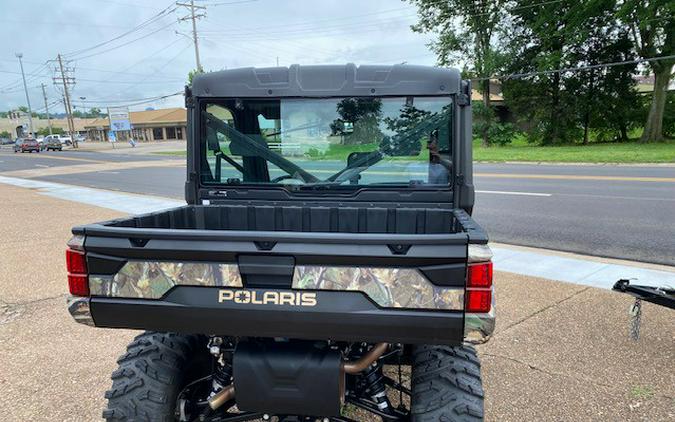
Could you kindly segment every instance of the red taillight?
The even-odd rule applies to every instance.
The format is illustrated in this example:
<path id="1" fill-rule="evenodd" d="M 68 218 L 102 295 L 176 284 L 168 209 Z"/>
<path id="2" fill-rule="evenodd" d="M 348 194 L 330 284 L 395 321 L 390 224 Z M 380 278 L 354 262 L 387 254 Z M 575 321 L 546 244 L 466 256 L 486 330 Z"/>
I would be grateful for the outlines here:
<path id="1" fill-rule="evenodd" d="M 69 291 L 72 295 L 77 296 L 89 296 L 88 275 L 82 275 L 68 274 L 68 279 Z"/>
<path id="2" fill-rule="evenodd" d="M 89 296 L 88 276 L 87 271 L 86 258 L 84 252 L 71 249 L 66 249 L 66 260 L 68 275 L 69 290 L 72 295 L 79 296 Z"/>
<path id="3" fill-rule="evenodd" d="M 467 266 L 467 273 L 465 311 L 475 313 L 487 313 L 491 311 L 492 291 L 493 265 L 491 261 L 472 263 Z"/>
<path id="4" fill-rule="evenodd" d="M 87 274 L 87 270 L 85 254 L 82 252 L 71 249 L 67 249 L 66 253 L 67 267 L 67 272 L 74 274 Z"/>
<path id="5" fill-rule="evenodd" d="M 466 291 L 466 300 L 465 311 L 475 313 L 486 313 L 490 312 L 491 308 L 491 299 L 492 301 L 491 293 L 492 293 L 490 289 L 472 290 L 470 289 Z"/>
<path id="6" fill-rule="evenodd" d="M 467 288 L 489 288 L 492 286 L 493 270 L 493 266 L 492 262 L 481 262 L 483 263 L 469 264 L 467 268 Z"/>

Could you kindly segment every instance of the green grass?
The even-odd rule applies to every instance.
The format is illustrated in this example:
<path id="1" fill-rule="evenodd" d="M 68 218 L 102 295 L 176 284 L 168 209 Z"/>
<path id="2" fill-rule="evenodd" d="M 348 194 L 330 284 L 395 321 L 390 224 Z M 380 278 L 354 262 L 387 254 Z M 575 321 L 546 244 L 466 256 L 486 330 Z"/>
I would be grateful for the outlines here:
<path id="1" fill-rule="evenodd" d="M 529 144 L 522 139 L 515 139 L 512 144 L 505 146 L 494 146 L 487 148 L 480 147 L 480 140 L 474 140 L 474 160 L 479 161 L 503 162 L 510 161 L 537 162 L 599 163 L 675 163 L 675 141 L 651 144 L 643 144 L 638 142 L 626 143 L 592 143 L 588 145 L 541 146 Z M 310 160 L 333 160 L 346 161 L 348 155 L 354 151 L 369 152 L 377 149 L 377 144 L 367 144 L 363 145 L 331 145 L 325 154 L 308 155 Z M 187 151 L 160 151 L 153 154 L 184 157 Z M 427 159 L 426 149 L 422 149 L 420 155 L 416 157 L 394 157 L 409 160 Z"/>
<path id="2" fill-rule="evenodd" d="M 152 152 L 152 154 L 160 155 L 175 156 L 186 156 L 186 151 L 184 150 L 178 150 L 176 151 L 162 151 Z"/>
<path id="3" fill-rule="evenodd" d="M 521 139 L 516 139 L 511 145 L 482 148 L 478 140 L 474 140 L 474 147 L 473 156 L 475 161 L 487 161 L 500 162 L 511 161 L 589 163 L 675 163 L 675 141 L 644 144 L 638 142 L 626 143 L 592 143 L 588 145 L 544 146 L 532 145 Z"/>
<path id="4" fill-rule="evenodd" d="M 373 144 L 352 145 L 330 144 L 327 150 L 322 154 L 315 150 L 314 151 L 310 149 L 309 153 L 307 154 L 309 158 L 316 160 L 333 160 L 346 161 L 349 154 L 353 152 L 365 152 L 376 151 L 378 148 L 378 144 L 373 143 Z"/>
<path id="5" fill-rule="evenodd" d="M 654 396 L 653 388 L 646 386 L 633 386 L 631 389 L 631 396 L 636 399 L 649 399 Z"/>

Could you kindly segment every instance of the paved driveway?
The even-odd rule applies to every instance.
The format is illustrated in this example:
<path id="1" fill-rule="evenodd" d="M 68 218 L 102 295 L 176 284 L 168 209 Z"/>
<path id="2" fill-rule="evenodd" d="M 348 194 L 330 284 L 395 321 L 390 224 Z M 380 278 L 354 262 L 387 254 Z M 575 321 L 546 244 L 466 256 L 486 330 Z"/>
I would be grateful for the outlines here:
<path id="1" fill-rule="evenodd" d="M 607 291 L 499 272 L 496 276 L 498 320 L 497 331 L 491 342 L 479 348 L 483 364 L 487 418 L 492 421 L 589 420 L 672 420 L 675 416 L 675 328 L 672 311 L 647 304 L 644 309 L 642 336 L 639 342 L 629 341 L 627 312 L 631 298 Z M 109 210 L 39 195 L 29 189 L 0 185 L 0 222 L 0 315 L 0 412 L 7 421 L 97 421 L 104 406 L 103 393 L 110 385 L 109 376 L 116 366 L 115 361 L 135 332 L 131 331 L 96 329 L 73 323 L 65 308 L 66 278 L 64 266 L 64 250 L 71 226 L 115 217 L 119 214 Z"/>

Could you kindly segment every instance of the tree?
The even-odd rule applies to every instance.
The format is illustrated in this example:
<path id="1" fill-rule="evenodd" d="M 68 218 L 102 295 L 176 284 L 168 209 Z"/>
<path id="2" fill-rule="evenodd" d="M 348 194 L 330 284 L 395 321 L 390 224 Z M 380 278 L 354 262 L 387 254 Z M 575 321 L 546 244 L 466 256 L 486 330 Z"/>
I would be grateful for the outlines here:
<path id="1" fill-rule="evenodd" d="M 533 74 L 524 78 L 507 79 L 503 85 L 505 97 L 509 106 L 525 123 L 530 140 L 544 144 L 572 143 L 581 140 L 587 144 L 591 132 L 615 133 L 625 140 L 631 117 L 629 111 L 635 108 L 638 102 L 632 77 L 636 65 L 592 68 L 605 63 L 632 60 L 632 54 L 627 31 L 615 18 L 616 6 L 615 0 L 586 0 L 582 2 L 567 0 L 554 3 L 533 3 L 529 0 L 520 0 L 512 9 L 512 28 L 509 39 L 511 60 L 508 66 L 508 74 Z M 577 68 L 583 70 L 562 70 Z"/>
<path id="2" fill-rule="evenodd" d="M 387 117 L 383 120 L 389 130 L 398 133 L 404 132 L 416 126 L 425 119 L 429 118 L 432 114 L 430 111 L 419 109 L 413 105 L 406 104 L 400 111 L 400 115 L 397 118 Z"/>
<path id="3" fill-rule="evenodd" d="M 553 4 L 541 4 L 534 6 L 527 0 L 519 0 L 512 9 L 512 26 L 509 39 L 510 61 L 508 65 L 507 73 L 514 74 L 536 73 L 530 77 L 505 80 L 503 84 L 504 96 L 511 110 L 524 121 L 531 141 L 547 144 L 572 142 L 579 134 L 576 116 L 570 111 L 575 110 L 576 100 L 573 93 L 565 89 L 566 75 L 559 72 L 536 74 L 542 72 L 569 67 L 575 64 L 570 54 L 575 41 L 574 36 L 578 28 L 570 22 L 570 14 L 578 5 L 577 1 L 567 0 Z"/>
<path id="4" fill-rule="evenodd" d="M 45 136 L 50 134 L 49 128 L 47 127 L 42 127 L 37 130 L 37 134 L 40 136 Z M 65 130 L 63 128 L 59 127 L 52 127 L 52 133 L 55 134 L 65 134 Z"/>
<path id="5" fill-rule="evenodd" d="M 589 135 L 591 128 L 600 140 L 620 139 L 624 141 L 628 140 L 628 129 L 633 126 L 640 104 L 633 77 L 636 70 L 636 64 L 625 64 L 620 66 L 594 68 L 571 73 L 567 78 L 566 88 L 576 93 L 577 103 L 576 107 L 583 130 L 583 144 L 589 143 Z M 627 28 L 615 20 L 616 0 L 587 0 L 583 5 L 570 14 L 570 20 L 577 28 L 571 58 L 576 67 L 591 66 L 606 63 L 625 62 L 634 58 Z"/>
<path id="6" fill-rule="evenodd" d="M 12 138 L 12 136 L 10 132 L 6 131 L 2 131 L 1 133 L 0 131 L 0 138 Z"/>
<path id="7" fill-rule="evenodd" d="M 88 114 L 88 117 L 93 118 L 103 117 L 107 116 L 106 114 L 102 112 L 100 108 L 94 107 L 92 108 L 91 108 L 87 114 Z"/>
<path id="8" fill-rule="evenodd" d="M 640 58 L 648 59 L 675 55 L 675 3 L 671 0 L 620 0 L 617 16 L 629 27 L 635 51 Z M 653 72 L 655 77 L 651 104 L 641 139 L 644 142 L 653 142 L 663 140 L 663 129 L 664 113 L 669 82 L 673 76 L 673 67 L 675 63 L 675 58 L 661 60 L 649 62 L 649 66 Z"/>
<path id="9" fill-rule="evenodd" d="M 193 69 L 189 71 L 187 81 L 187 85 L 190 86 L 192 85 L 192 82 L 195 76 L 199 74 L 204 73 L 204 71 L 199 69 Z"/>
<path id="10" fill-rule="evenodd" d="M 381 116 L 382 101 L 378 99 L 368 98 L 346 98 L 337 103 L 336 110 L 340 117 L 334 120 L 330 125 L 331 131 L 333 135 L 342 135 L 342 143 L 352 145 L 373 143 L 378 142 L 382 139 L 383 135 L 379 128 L 379 120 Z M 350 134 L 346 132 L 347 123 L 351 125 L 352 130 Z"/>
<path id="11" fill-rule="evenodd" d="M 437 34 L 438 39 L 430 44 L 431 48 L 437 55 L 439 65 L 444 66 L 453 64 L 464 63 L 470 67 L 470 73 L 480 79 L 478 86 L 483 98 L 485 109 L 490 109 L 490 78 L 500 67 L 502 55 L 498 53 L 500 47 L 496 45 L 496 35 L 500 25 L 504 23 L 504 6 L 511 2 L 507 0 L 407 0 L 418 7 L 419 22 L 411 27 L 416 32 Z M 489 132 L 487 126 L 482 133 L 482 146 L 489 146 Z"/>

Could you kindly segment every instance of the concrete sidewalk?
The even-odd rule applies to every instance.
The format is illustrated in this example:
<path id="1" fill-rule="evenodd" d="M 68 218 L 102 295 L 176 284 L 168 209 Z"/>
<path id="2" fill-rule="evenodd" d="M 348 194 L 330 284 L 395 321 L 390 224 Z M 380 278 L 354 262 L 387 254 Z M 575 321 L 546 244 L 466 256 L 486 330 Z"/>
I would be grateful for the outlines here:
<path id="1" fill-rule="evenodd" d="M 79 143 L 79 147 L 72 151 L 87 151 L 106 152 L 118 154 L 145 154 L 166 151 L 186 150 L 186 141 L 157 141 L 137 142 L 135 147 L 132 148 L 128 142 L 118 142 L 114 144 L 107 142 L 97 142 L 89 141 Z"/>
<path id="2" fill-rule="evenodd" d="M 628 337 L 628 309 L 632 301 L 628 296 L 583 286 L 499 272 L 495 276 L 498 317 L 497 331 L 491 342 L 478 348 L 483 364 L 487 421 L 594 420 L 672 420 L 675 416 L 675 328 L 672 311 L 648 304 L 644 305 L 641 339 L 633 343 Z M 99 420 L 104 403 L 103 394 L 110 385 L 109 376 L 116 366 L 115 362 L 134 333 L 130 331 L 95 329 L 76 324 L 67 313 L 64 300 L 67 288 L 64 264 L 64 250 L 71 226 L 112 218 L 121 215 L 116 211 L 42 195 L 32 190 L 1 184 L 0 189 L 0 219 L 5 222 L 0 229 L 3 242 L 0 247 L 0 389 L 3 393 L 0 410 L 6 421 Z"/>

